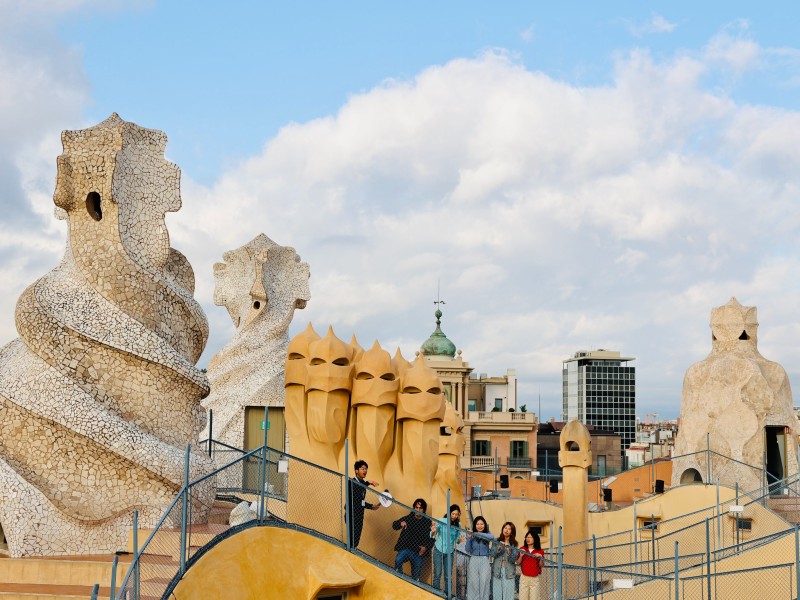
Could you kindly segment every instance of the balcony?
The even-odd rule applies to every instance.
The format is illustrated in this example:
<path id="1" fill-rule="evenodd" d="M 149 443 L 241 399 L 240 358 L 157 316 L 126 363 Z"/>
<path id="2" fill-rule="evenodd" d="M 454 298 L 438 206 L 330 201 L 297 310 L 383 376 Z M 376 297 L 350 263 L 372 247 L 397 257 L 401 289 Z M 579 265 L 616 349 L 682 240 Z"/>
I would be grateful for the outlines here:
<path id="1" fill-rule="evenodd" d="M 513 470 L 531 470 L 532 461 L 531 457 L 508 457 L 508 469 Z"/>
<path id="2" fill-rule="evenodd" d="M 482 412 L 471 411 L 468 415 L 468 420 L 478 423 L 507 424 L 529 425 L 533 426 L 535 419 L 535 413 L 509 412 L 502 412 L 498 411 L 490 412 Z"/>
<path id="3" fill-rule="evenodd" d="M 494 466 L 494 457 L 490 456 L 471 456 L 471 467 L 479 467 Z"/>

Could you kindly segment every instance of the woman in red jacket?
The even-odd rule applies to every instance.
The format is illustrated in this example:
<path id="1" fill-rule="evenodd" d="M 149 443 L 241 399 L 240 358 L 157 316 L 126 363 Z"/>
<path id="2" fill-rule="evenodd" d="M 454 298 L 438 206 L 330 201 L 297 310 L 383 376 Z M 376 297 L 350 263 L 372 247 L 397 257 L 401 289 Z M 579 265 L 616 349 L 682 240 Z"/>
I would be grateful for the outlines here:
<path id="1" fill-rule="evenodd" d="M 538 600 L 541 598 L 540 585 L 543 561 L 544 559 L 544 552 L 541 548 L 541 544 L 539 536 L 530 528 L 526 534 L 523 543 L 520 547 L 518 562 L 521 566 L 521 572 L 519 590 L 519 600 Z"/>

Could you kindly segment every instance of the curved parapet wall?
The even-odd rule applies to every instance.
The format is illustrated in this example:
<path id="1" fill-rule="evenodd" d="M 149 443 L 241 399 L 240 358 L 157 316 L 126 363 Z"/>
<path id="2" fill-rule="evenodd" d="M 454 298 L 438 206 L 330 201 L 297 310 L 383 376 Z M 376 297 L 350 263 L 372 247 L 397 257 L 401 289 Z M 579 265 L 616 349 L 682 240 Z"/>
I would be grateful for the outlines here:
<path id="1" fill-rule="evenodd" d="M 54 200 L 58 215 L 68 223 L 68 240 L 63 262 L 24 291 L 18 301 L 15 316 L 20 338 L 0 349 L 0 518 L 12 555 L 84 554 L 124 548 L 133 510 L 139 509 L 141 527 L 153 526 L 183 485 L 185 445 L 196 440 L 205 418 L 199 401 L 209 390 L 205 376 L 194 365 L 206 344 L 208 328 L 204 313 L 193 297 L 195 275 L 184 256 L 170 247 L 164 213 L 180 209 L 179 168 L 163 158 L 166 135 L 123 121 L 115 114 L 92 129 L 63 132 Z M 194 497 L 193 519 L 202 520 L 214 494 L 210 483 Z M 211 466 L 205 457 L 193 455 L 189 465 L 192 480 Z"/>
<path id="2" fill-rule="evenodd" d="M 237 448 L 244 447 L 244 412 L 246 406 L 284 406 L 284 368 L 289 342 L 288 330 L 296 308 L 305 308 L 309 298 L 309 265 L 301 260 L 294 248 L 281 246 L 262 234 L 242 247 L 224 254 L 224 262 L 214 264 L 215 288 L 214 303 L 226 307 L 236 329 L 236 334 L 229 343 L 212 358 L 207 370 L 212 392 L 203 402 L 203 406 L 214 411 L 213 437 Z"/>

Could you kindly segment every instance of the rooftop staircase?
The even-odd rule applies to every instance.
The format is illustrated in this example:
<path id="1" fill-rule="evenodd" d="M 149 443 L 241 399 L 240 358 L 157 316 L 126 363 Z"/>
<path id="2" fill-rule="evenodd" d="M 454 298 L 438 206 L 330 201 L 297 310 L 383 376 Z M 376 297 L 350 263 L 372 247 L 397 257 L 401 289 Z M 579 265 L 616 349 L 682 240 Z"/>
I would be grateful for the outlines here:
<path id="1" fill-rule="evenodd" d="M 12 558 L 0 553 L 0 600 L 55 600 L 56 598 L 66 600 L 90 600 L 95 582 L 100 584 L 99 597 L 109 598 L 114 555 L 103 555 L 27 558 Z M 117 582 L 123 577 L 132 559 L 131 555 L 120 555 L 117 567 Z"/>
<path id="2" fill-rule="evenodd" d="M 800 497 L 793 495 L 784 495 L 770 496 L 767 500 L 767 507 L 791 524 L 800 524 Z"/>
<path id="3" fill-rule="evenodd" d="M 0 551 L 0 600 L 90 600 L 95 583 L 100 585 L 98 598 L 110 598 L 114 554 L 48 557 L 10 558 L 7 552 Z M 180 529 L 162 529 L 154 537 L 150 547 L 155 553 L 143 555 L 140 580 L 142 600 L 160 600 L 164 587 L 175 575 L 179 569 Z M 201 547 L 228 528 L 227 521 L 234 504 L 226 502 L 215 502 L 207 525 L 193 526 L 190 542 L 193 549 Z M 117 592 L 133 560 L 133 535 L 130 531 L 126 553 L 119 553 L 115 584 Z M 138 533 L 139 543 L 143 542 L 152 532 L 148 529 L 140 529 Z"/>

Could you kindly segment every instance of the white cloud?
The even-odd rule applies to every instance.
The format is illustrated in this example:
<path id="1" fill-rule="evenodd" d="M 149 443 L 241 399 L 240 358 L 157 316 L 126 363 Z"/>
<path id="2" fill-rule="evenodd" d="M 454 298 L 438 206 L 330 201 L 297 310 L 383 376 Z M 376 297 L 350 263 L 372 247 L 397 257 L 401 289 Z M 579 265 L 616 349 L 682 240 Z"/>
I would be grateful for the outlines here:
<path id="1" fill-rule="evenodd" d="M 528 69 L 499 51 L 424 69 L 412 81 L 389 81 L 349 99 L 335 115 L 285 126 L 260 152 L 222 175 L 209 189 L 183 176 L 184 209 L 168 218 L 173 245 L 188 255 L 198 279 L 197 292 L 209 315 L 213 333 L 204 361 L 225 342 L 232 332 L 225 310 L 212 305 L 212 263 L 261 232 L 295 249 L 311 267 L 311 302 L 296 318 L 298 324 L 312 320 L 320 331 L 333 322 L 338 336 L 401 346 L 408 356 L 431 333 L 437 279 L 446 302 L 442 327 L 474 368 L 486 373 L 518 368 L 521 399 L 530 407 L 540 386 L 546 408 L 560 405 L 560 362 L 582 347 L 611 347 L 638 358 L 640 405 L 663 414 L 675 414 L 683 371 L 708 351 L 708 312 L 735 294 L 744 304 L 758 304 L 764 326 L 760 339 L 788 369 L 797 389 L 800 377 L 788 333 L 800 329 L 795 312 L 800 257 L 796 200 L 800 182 L 799 113 L 741 104 L 702 85 L 707 74 L 749 62 L 737 59 L 734 46 L 715 40 L 702 52 L 658 60 L 640 49 L 620 57 L 608 85 L 576 86 Z M 29 144 L 0 145 L 0 165 L 12 165 L 26 199 L 14 198 L 15 206 L 36 200 L 35 219 L 43 214 L 39 206 L 51 193 L 58 126 L 74 128 L 86 93 L 77 59 L 65 53 L 66 72 L 42 58 L 24 105 L 0 92 L 16 117 L 0 117 L 0 130 L 18 128 Z M 9 240 L 6 250 L 39 246 L 38 255 L 52 260 L 62 232 L 48 221 L 47 232 Z M 30 284 L 36 276 L 18 253 L 3 270 L 14 287 Z M 50 85 L 60 91 L 62 112 L 52 116 L 36 98 Z M 0 58 L 0 81 L 16 81 L 20 74 Z M 10 340 L 10 315 L 4 311 L 0 336 Z M 16 300 L 21 288 L 5 292 Z"/>
<path id="2" fill-rule="evenodd" d="M 529 43 L 534 40 L 535 32 L 535 26 L 536 25 L 532 24 L 520 33 L 520 37 L 525 43 Z"/>
<path id="3" fill-rule="evenodd" d="M 264 152 L 223 176 L 211 190 L 187 185 L 184 193 L 192 212 L 177 215 L 177 232 L 190 225 L 192 234 L 183 234 L 196 265 L 206 264 L 261 231 L 295 247 L 312 268 L 312 300 L 300 320 L 314 319 L 319 328 L 332 321 L 341 337 L 388 338 L 413 347 L 423 341 L 433 328 L 432 316 L 418 310 L 434 299 L 436 279 L 441 277 L 445 331 L 478 370 L 498 372 L 517 367 L 524 397 L 541 384 L 550 402 L 558 403 L 560 362 L 581 347 L 613 347 L 636 357 L 647 380 L 640 382 L 641 401 L 662 413 L 676 413 L 683 371 L 707 352 L 707 315 L 735 293 L 745 303 L 762 302 L 761 313 L 775 311 L 794 324 L 781 282 L 758 276 L 771 249 L 785 245 L 795 251 L 799 222 L 789 210 L 798 189 L 797 112 L 742 106 L 702 88 L 702 77 L 717 64 L 707 54 L 656 62 L 647 52 L 637 51 L 619 59 L 612 86 L 574 87 L 527 69 L 502 52 L 428 68 L 411 81 L 391 81 L 350 99 L 335 116 L 286 127 L 265 146 Z M 201 248 L 193 233 L 213 228 L 218 234 Z M 800 267 L 794 251 L 785 257 L 793 269 Z M 754 280 L 773 289 L 756 291 Z M 787 367 L 798 380 L 800 369 Z"/>
<path id="4" fill-rule="evenodd" d="M 668 21 L 663 16 L 653 13 L 649 20 L 642 22 L 629 24 L 629 31 L 635 36 L 639 37 L 648 34 L 670 33 L 676 29 L 678 23 L 672 23 Z"/>
<path id="5" fill-rule="evenodd" d="M 735 73 L 740 74 L 753 68 L 759 64 L 762 53 L 758 44 L 748 37 L 749 23 L 743 19 L 730 23 L 711 39 L 704 50 L 704 58 L 711 62 L 718 62 L 725 65 Z"/>
<path id="6" fill-rule="evenodd" d="M 651 24 L 653 32 L 672 32 L 677 26 L 677 24 L 668 22 L 665 18 L 660 15 L 654 14 L 651 21 Z"/>
<path id="7" fill-rule="evenodd" d="M 14 321 L 14 306 L 23 289 L 58 263 L 64 250 L 65 227 L 52 217 L 54 209 L 52 201 L 56 157 L 60 152 L 60 130 L 81 124 L 83 106 L 87 99 L 87 85 L 78 53 L 60 42 L 52 30 L 51 16 L 40 3 L 3 3 L 0 8 L 3 18 L 0 24 L 0 210 L 4 211 L 0 225 L 0 276 L 3 283 L 3 295 L 0 304 L 0 344 L 17 336 Z M 52 8 L 57 12 L 68 9 L 58 3 Z"/>

